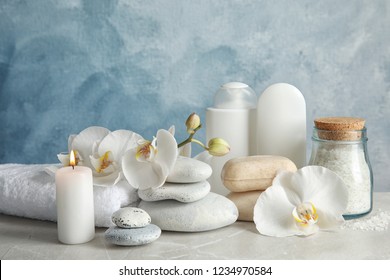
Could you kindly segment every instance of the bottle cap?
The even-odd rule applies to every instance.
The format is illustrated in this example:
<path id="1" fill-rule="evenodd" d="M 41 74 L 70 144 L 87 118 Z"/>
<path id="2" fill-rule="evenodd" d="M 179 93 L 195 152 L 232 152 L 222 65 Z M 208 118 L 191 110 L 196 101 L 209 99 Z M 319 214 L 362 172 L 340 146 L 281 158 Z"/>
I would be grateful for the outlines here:
<path id="1" fill-rule="evenodd" d="M 223 85 L 220 88 L 216 93 L 214 99 L 214 107 L 221 109 L 249 109 L 256 108 L 257 104 L 257 98 L 256 94 L 252 88 L 247 85 L 243 83 L 237 82 L 231 82 Z"/>

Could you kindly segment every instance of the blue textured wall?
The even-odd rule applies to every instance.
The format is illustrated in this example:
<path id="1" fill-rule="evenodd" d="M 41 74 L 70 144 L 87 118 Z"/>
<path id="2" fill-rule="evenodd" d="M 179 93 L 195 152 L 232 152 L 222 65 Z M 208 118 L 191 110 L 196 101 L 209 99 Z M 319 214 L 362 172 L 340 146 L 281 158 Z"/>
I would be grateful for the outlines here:
<path id="1" fill-rule="evenodd" d="M 91 125 L 102 125 L 112 130 L 120 128 L 131 129 L 149 138 L 160 127 L 167 128 L 173 123 L 179 128 L 179 138 L 185 135 L 183 122 L 189 113 L 197 111 L 204 121 L 205 108 L 212 104 L 212 96 L 221 84 L 231 81 L 242 81 L 252 86 L 258 94 L 271 84 L 277 82 L 288 82 L 298 87 L 306 97 L 308 110 L 308 123 L 311 128 L 314 117 L 337 115 L 360 116 L 367 119 L 370 154 L 376 177 L 376 190 L 390 190 L 388 173 L 390 160 L 390 1 L 261 1 L 257 0 L 217 1 L 146 1 L 60 0 L 10 1 L 0 0 L 0 163 L 11 162 L 37 163 L 44 162 L 56 162 L 56 154 L 66 149 L 67 136 Z M 200 136 L 204 140 L 204 129 Z"/>

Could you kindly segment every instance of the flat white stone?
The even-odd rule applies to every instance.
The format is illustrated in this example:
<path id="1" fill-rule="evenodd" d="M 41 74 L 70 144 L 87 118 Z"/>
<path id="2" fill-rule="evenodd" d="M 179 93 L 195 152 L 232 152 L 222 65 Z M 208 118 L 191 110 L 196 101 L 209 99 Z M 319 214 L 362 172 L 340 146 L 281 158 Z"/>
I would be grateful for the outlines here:
<path id="1" fill-rule="evenodd" d="M 203 181 L 207 179 L 211 176 L 212 172 L 212 168 L 208 164 L 198 160 L 191 158 L 179 156 L 177 160 L 173 169 L 167 178 L 166 182 L 173 183 L 193 183 Z"/>
<path id="2" fill-rule="evenodd" d="M 151 219 L 148 213 L 141 209 L 133 207 L 125 207 L 118 210 L 112 214 L 112 222 L 121 228 L 137 228 L 144 227 L 151 223 Z"/>
<path id="3" fill-rule="evenodd" d="M 172 183 L 165 183 L 162 187 L 155 189 L 150 188 L 145 190 L 139 190 L 138 194 L 141 199 L 145 201 L 157 201 L 171 199 L 186 203 L 197 201 L 205 197 L 210 191 L 210 184 L 206 181 L 196 183 L 178 184 Z"/>
<path id="4" fill-rule="evenodd" d="M 141 201 L 139 207 L 147 211 L 152 218 L 154 223 L 159 226 L 162 230 L 185 232 L 195 232 L 206 231 L 224 227 L 233 223 L 238 219 L 238 210 L 234 203 L 225 197 L 211 192 L 205 198 L 191 203 L 183 203 L 172 200 L 168 200 L 152 202 Z"/>
<path id="5" fill-rule="evenodd" d="M 114 226 L 107 229 L 105 233 L 105 239 L 109 242 L 117 245 L 126 246 L 137 246 L 147 244 L 152 242 L 159 238 L 161 234 L 161 229 L 157 226 L 153 224 L 150 224 L 145 227 L 141 228 L 131 228 L 127 229 Z"/>

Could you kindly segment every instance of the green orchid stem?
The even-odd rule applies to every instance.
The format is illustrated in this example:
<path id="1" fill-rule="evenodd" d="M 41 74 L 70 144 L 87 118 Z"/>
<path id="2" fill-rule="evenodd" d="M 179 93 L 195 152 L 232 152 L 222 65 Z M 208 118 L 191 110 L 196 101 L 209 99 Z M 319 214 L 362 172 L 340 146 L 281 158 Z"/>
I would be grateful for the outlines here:
<path id="1" fill-rule="evenodd" d="M 193 142 L 201 146 L 206 150 L 208 150 L 208 146 L 207 148 L 203 143 L 196 139 L 191 139 L 191 142 Z"/>
<path id="2" fill-rule="evenodd" d="M 193 138 L 195 134 L 202 126 L 201 123 L 195 130 L 194 128 L 194 132 L 191 134 L 190 135 L 187 139 L 182 142 L 183 143 L 178 144 L 178 148 L 179 148 L 191 142 L 196 142 L 192 140 L 194 139 Z M 197 143 L 204 147 L 204 146 L 201 142 L 195 139 L 197 141 L 198 141 Z"/>
<path id="3" fill-rule="evenodd" d="M 208 147 L 207 147 L 200 141 L 196 139 L 194 139 L 191 137 L 190 137 L 178 145 L 178 149 L 179 148 L 187 144 L 192 142 L 197 144 L 201 146 L 205 149 L 208 150 Z"/>
<path id="4" fill-rule="evenodd" d="M 191 142 L 191 139 L 189 138 L 187 139 L 181 143 L 179 145 L 178 143 L 178 148 L 182 147 L 182 146 L 186 145 L 186 144 Z"/>

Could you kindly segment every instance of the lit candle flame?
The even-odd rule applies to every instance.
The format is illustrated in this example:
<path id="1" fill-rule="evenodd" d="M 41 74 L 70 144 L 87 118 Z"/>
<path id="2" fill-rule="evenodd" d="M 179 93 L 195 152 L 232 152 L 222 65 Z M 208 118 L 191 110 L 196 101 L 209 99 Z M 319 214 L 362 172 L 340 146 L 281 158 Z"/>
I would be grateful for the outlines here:
<path id="1" fill-rule="evenodd" d="M 70 166 L 72 166 L 73 170 L 75 165 L 76 165 L 76 161 L 74 152 L 75 151 L 71 150 L 70 157 Z"/>

